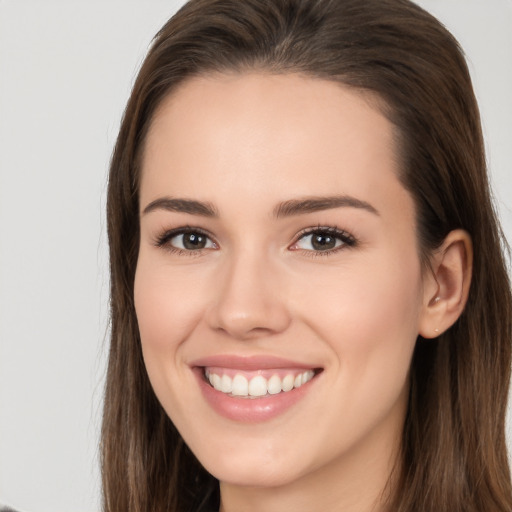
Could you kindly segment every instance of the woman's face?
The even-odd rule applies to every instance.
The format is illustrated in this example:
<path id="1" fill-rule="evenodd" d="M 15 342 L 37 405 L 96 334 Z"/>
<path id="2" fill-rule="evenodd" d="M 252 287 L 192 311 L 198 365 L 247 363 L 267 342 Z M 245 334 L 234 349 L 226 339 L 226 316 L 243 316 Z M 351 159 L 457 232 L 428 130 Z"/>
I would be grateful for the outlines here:
<path id="1" fill-rule="evenodd" d="M 363 481 L 379 468 L 387 470 L 401 434 L 408 392 L 408 372 L 424 306 L 422 276 L 416 240 L 413 200 L 397 178 L 398 167 L 392 125 L 359 93 L 331 82 L 294 75 L 236 74 L 196 78 L 185 83 L 162 103 L 152 124 L 144 153 L 140 193 L 141 241 L 135 284 L 135 302 L 146 368 L 157 397 L 193 452 L 211 473 L 224 482 L 241 485 L 277 486 L 330 470 L 359 467 Z"/>

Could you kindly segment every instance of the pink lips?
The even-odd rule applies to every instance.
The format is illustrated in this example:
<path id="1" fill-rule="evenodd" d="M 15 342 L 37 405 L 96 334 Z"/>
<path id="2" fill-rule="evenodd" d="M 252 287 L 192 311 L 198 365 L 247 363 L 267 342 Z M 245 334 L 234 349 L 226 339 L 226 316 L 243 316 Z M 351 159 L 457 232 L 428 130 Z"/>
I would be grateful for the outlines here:
<path id="1" fill-rule="evenodd" d="M 208 367 L 225 368 L 229 374 L 238 369 L 244 373 L 259 370 L 278 370 L 286 369 L 307 370 L 316 368 L 308 364 L 297 362 L 271 356 L 261 356 L 245 357 L 229 355 L 218 355 L 195 360 L 191 364 L 203 395 L 208 403 L 217 413 L 226 418 L 238 422 L 253 423 L 267 421 L 283 413 L 305 397 L 314 382 L 315 378 L 300 387 L 286 392 L 255 398 L 233 397 L 213 388 L 204 378 L 204 369 Z"/>
<path id="2" fill-rule="evenodd" d="M 194 361 L 189 365 L 192 367 L 209 367 L 221 367 L 251 371 L 262 369 L 295 368 L 300 369 L 313 369 L 314 367 L 307 363 L 302 363 L 272 356 L 257 356 L 245 357 L 233 355 L 217 355 L 199 359 Z"/>

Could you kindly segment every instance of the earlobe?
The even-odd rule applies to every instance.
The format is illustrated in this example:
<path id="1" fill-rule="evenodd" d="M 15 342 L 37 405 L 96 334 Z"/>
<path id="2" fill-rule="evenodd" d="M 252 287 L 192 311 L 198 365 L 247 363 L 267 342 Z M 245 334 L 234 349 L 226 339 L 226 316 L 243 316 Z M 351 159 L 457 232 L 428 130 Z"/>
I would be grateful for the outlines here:
<path id="1" fill-rule="evenodd" d="M 419 327 L 419 334 L 425 338 L 435 338 L 452 326 L 460 316 L 467 302 L 471 280 L 473 254 L 471 238 L 466 231 L 459 229 L 450 232 L 439 249 L 435 251 L 431 259 L 431 269 L 425 281 L 423 307 Z"/>

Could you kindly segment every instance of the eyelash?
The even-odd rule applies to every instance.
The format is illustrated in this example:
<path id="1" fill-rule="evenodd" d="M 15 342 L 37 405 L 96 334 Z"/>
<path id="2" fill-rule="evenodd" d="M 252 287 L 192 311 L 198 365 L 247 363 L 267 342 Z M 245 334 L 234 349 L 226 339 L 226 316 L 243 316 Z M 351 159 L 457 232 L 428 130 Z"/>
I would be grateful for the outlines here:
<path id="1" fill-rule="evenodd" d="M 155 244 L 157 247 L 164 248 L 168 251 L 175 254 L 196 257 L 201 255 L 205 249 L 189 250 L 179 248 L 171 245 L 170 242 L 174 237 L 181 235 L 194 233 L 205 237 L 217 245 L 213 240 L 213 237 L 203 229 L 190 226 L 186 226 L 166 231 L 156 238 Z"/>
<path id="2" fill-rule="evenodd" d="M 344 230 L 340 229 L 335 226 L 319 226 L 304 229 L 296 236 L 295 240 L 289 247 L 295 246 L 303 239 L 311 235 L 318 234 L 331 236 L 341 241 L 341 244 L 337 247 L 330 249 L 316 251 L 297 248 L 289 250 L 300 251 L 310 257 L 322 257 L 334 255 L 340 251 L 357 245 L 357 241 L 354 236 Z M 187 250 L 172 246 L 170 242 L 173 238 L 180 235 L 194 233 L 206 237 L 218 247 L 218 245 L 210 234 L 203 229 L 190 226 L 186 226 L 175 229 L 166 231 L 155 239 L 155 246 L 165 249 L 174 254 L 190 256 L 199 256 L 209 249 L 202 248 L 195 250 Z"/>
<path id="3" fill-rule="evenodd" d="M 319 225 L 315 227 L 305 229 L 298 234 L 292 246 L 294 246 L 307 236 L 317 234 L 330 236 L 341 241 L 341 244 L 337 247 L 330 249 L 322 250 L 306 250 L 298 248 L 292 250 L 300 250 L 309 257 L 315 258 L 316 257 L 327 257 L 336 254 L 340 251 L 348 248 L 355 247 L 357 244 L 355 237 L 346 231 L 334 226 L 323 226 Z"/>

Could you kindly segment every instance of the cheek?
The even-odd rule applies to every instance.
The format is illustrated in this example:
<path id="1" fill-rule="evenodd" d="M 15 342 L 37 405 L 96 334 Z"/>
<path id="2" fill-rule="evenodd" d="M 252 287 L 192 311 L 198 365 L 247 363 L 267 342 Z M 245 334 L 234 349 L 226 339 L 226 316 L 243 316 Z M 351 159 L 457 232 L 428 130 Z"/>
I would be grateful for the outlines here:
<path id="1" fill-rule="evenodd" d="M 201 279 L 196 276 L 190 276 L 185 272 L 170 272 L 165 266 L 153 261 L 146 263 L 144 255 L 140 256 L 135 277 L 134 290 L 135 307 L 143 348 L 159 351 L 175 350 L 190 333 L 201 316 L 203 305 L 201 301 Z"/>
<path id="2" fill-rule="evenodd" d="M 326 373 L 330 388 L 337 393 L 330 417 L 318 410 L 316 428 L 341 451 L 348 449 L 358 439 L 372 432 L 379 432 L 400 428 L 406 408 L 409 369 L 417 335 L 418 314 L 421 304 L 421 282 L 419 268 L 412 264 L 408 268 L 404 265 L 393 268 L 388 265 L 363 266 L 360 273 L 353 265 L 348 272 L 340 272 L 338 283 L 323 282 L 322 301 L 319 293 L 308 297 L 309 311 L 302 310 L 304 317 L 331 354 Z M 333 437 L 333 424 L 337 433 Z"/>
<path id="3" fill-rule="evenodd" d="M 410 363 L 418 332 L 418 324 L 422 301 L 422 283 L 419 263 L 415 255 L 398 260 L 391 255 L 378 261 L 361 261 L 344 269 L 340 269 L 335 280 L 321 277 L 313 291 L 302 295 L 303 306 L 302 315 L 333 353 L 339 382 L 348 392 L 344 395 L 347 399 L 389 393 L 389 399 L 398 394 L 406 383 Z"/>
<path id="4" fill-rule="evenodd" d="M 205 281 L 184 271 L 173 271 L 166 263 L 147 256 L 141 248 L 134 283 L 134 301 L 141 341 L 142 353 L 147 373 L 154 391 L 160 402 L 169 415 L 173 412 L 173 420 L 179 420 L 183 414 L 182 401 L 191 385 L 191 376 L 186 366 L 182 364 L 184 342 L 188 339 L 202 317 L 204 308 L 200 299 L 204 296 L 203 285 Z"/>
<path id="5" fill-rule="evenodd" d="M 203 284 L 205 280 L 190 276 L 187 272 L 173 271 L 163 263 L 145 257 L 143 252 L 139 257 L 134 286 L 134 296 L 136 313 L 141 340 L 143 358 L 150 381 L 157 396 L 167 412 L 178 409 L 180 394 L 186 390 L 190 377 L 185 366 L 181 362 L 185 343 L 202 318 L 204 309 L 201 299 L 204 295 Z"/>

